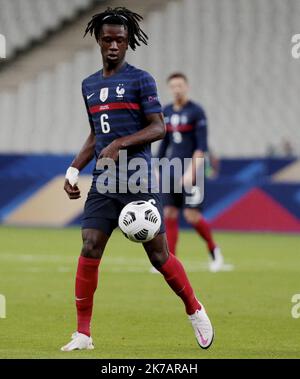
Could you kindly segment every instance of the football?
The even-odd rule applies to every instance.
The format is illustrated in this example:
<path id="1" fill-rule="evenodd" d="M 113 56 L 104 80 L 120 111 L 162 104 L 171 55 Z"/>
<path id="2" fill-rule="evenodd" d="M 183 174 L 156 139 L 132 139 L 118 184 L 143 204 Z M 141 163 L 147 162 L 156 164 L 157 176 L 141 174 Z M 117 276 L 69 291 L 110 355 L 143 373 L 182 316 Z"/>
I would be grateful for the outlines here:
<path id="1" fill-rule="evenodd" d="M 118 222 L 121 230 L 128 239 L 134 242 L 142 243 L 147 242 L 153 239 L 158 233 L 160 229 L 161 223 L 161 218 L 158 210 L 153 204 L 151 200 L 149 201 L 135 201 L 128 204 L 123 208 L 120 214 Z"/>

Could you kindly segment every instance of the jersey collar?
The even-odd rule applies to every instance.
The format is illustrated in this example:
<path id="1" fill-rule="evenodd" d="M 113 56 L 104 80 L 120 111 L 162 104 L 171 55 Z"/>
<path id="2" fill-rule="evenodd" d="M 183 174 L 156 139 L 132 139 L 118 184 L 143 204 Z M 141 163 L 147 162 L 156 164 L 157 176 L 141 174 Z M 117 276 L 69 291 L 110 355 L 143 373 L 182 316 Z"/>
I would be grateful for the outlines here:
<path id="1" fill-rule="evenodd" d="M 115 77 L 116 76 L 122 73 L 127 69 L 128 65 L 128 64 L 129 63 L 125 62 L 124 63 L 118 71 L 114 74 L 108 77 L 104 77 L 103 74 L 103 69 L 100 70 L 100 78 L 103 80 L 108 80 Z"/>

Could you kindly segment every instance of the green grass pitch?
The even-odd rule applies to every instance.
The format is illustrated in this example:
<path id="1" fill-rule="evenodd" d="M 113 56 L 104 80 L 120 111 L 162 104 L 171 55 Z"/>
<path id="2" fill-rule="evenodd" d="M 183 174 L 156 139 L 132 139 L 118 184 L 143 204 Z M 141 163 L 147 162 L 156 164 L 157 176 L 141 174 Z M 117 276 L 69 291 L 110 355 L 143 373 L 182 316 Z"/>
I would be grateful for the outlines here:
<path id="1" fill-rule="evenodd" d="M 291 318 L 292 295 L 300 292 L 300 236 L 257 234 L 216 233 L 216 239 L 222 248 L 227 262 L 235 266 L 234 270 L 215 274 L 209 273 L 206 267 L 208 258 L 204 244 L 194 232 L 181 232 L 178 252 L 199 298 L 204 302 L 215 328 L 216 336 L 213 346 L 206 352 L 197 346 L 192 329 L 187 319 L 180 299 L 171 292 L 162 277 L 148 272 L 150 266 L 142 246 L 129 242 L 118 232 L 114 233 L 109 243 L 101 265 L 98 289 L 96 293 L 92 329 L 96 350 L 67 353 L 60 352 L 60 347 L 69 341 L 70 335 L 75 329 L 75 310 L 73 300 L 74 277 L 77 259 L 81 245 L 80 230 L 75 228 L 63 230 L 47 229 L 24 229 L 0 227 L 0 294 L 5 295 L 7 304 L 7 318 L 0 320 L 0 358 L 247 358 L 300 358 L 300 319 Z"/>

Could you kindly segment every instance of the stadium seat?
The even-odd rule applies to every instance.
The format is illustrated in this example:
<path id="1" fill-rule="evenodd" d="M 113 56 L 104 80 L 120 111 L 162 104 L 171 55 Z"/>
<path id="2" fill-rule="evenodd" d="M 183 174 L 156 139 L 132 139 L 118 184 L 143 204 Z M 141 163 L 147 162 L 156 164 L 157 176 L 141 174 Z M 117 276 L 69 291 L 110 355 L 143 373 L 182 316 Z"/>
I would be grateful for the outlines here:
<path id="1" fill-rule="evenodd" d="M 169 0 L 158 9 L 153 8 L 144 15 L 143 27 L 149 36 L 149 45 L 140 47 L 134 52 L 129 51 L 128 62 L 150 72 L 157 80 L 160 96 L 163 103 L 170 101 L 165 81 L 168 74 L 177 70 L 185 72 L 190 80 L 192 98 L 201 103 L 206 110 L 209 121 L 209 140 L 212 150 L 219 156 L 265 156 L 270 146 L 281 146 L 283 139 L 289 139 L 296 151 L 300 150 L 300 131 L 298 123 L 298 95 L 300 91 L 300 82 L 296 80 L 299 69 L 299 62 L 293 59 L 289 51 L 291 35 L 297 32 L 298 21 L 296 15 L 300 13 L 300 2 L 296 0 L 285 2 L 278 0 L 225 0 Z M 82 79 L 100 68 L 102 63 L 96 43 L 93 47 L 77 51 L 69 61 L 57 63 L 56 68 L 40 74 L 29 83 L 21 83 L 16 91 L 1 94 L 1 119 L 7 122 L 13 118 L 16 122 L 0 142 L 1 148 L 12 151 L 40 152 L 44 150 L 55 153 L 63 152 L 70 153 L 78 150 L 88 130 L 88 123 L 80 91 Z M 21 0 L 0 1 L 0 25 L 9 31 L 9 45 L 21 47 L 37 34 L 58 26 L 62 20 L 70 18 L 77 9 L 86 7 L 90 0 L 73 0 L 71 10 L 67 5 L 70 0 L 27 0 L 28 10 L 21 15 L 18 9 Z M 20 114 L 11 115 L 12 104 L 20 104 Z M 29 95 L 37 101 L 31 103 L 31 110 L 26 110 Z M 11 137 L 16 129 L 22 131 L 16 140 Z M 73 129 L 70 136 L 69 129 L 71 124 Z M 30 16 L 36 21 L 30 23 Z"/>
<path id="2" fill-rule="evenodd" d="M 0 33 L 6 36 L 7 40 L 7 58 L 12 58 L 19 49 L 23 49 L 30 45 L 30 43 L 43 38 L 46 33 L 55 29 L 61 25 L 63 21 L 71 19 L 80 10 L 88 9 L 95 1 L 93 0 L 32 0 L 0 0 Z"/>

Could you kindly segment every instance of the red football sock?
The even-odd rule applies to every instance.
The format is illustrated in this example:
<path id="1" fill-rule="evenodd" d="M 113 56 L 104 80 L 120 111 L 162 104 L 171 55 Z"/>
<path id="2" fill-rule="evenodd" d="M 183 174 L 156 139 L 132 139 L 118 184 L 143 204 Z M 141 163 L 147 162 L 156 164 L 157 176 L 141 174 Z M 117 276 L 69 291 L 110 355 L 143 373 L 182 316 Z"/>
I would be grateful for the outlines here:
<path id="1" fill-rule="evenodd" d="M 178 219 L 176 218 L 165 218 L 166 233 L 168 244 L 169 250 L 171 254 L 176 255 L 176 246 L 178 238 L 178 228 L 179 230 L 178 223 Z"/>
<path id="2" fill-rule="evenodd" d="M 209 224 L 208 224 L 204 218 L 201 218 L 198 223 L 193 225 L 193 226 L 198 233 L 198 235 L 199 233 L 206 242 L 209 250 L 211 252 L 212 252 L 216 246 L 215 242 L 214 242 Z"/>
<path id="3" fill-rule="evenodd" d="M 177 295 L 181 298 L 185 305 L 187 314 L 190 315 L 194 313 L 201 308 L 199 301 L 195 298 L 194 292 L 192 288 L 182 265 L 178 259 L 174 255 L 170 254 L 167 260 L 158 270 L 161 272 L 168 284 Z"/>
<path id="4" fill-rule="evenodd" d="M 77 331 L 86 335 L 90 337 L 90 324 L 92 315 L 93 303 L 93 297 L 97 287 L 98 281 L 98 268 L 100 263 L 100 259 L 87 258 L 80 256 L 78 263 L 76 278 L 75 293 L 77 313 Z"/>

